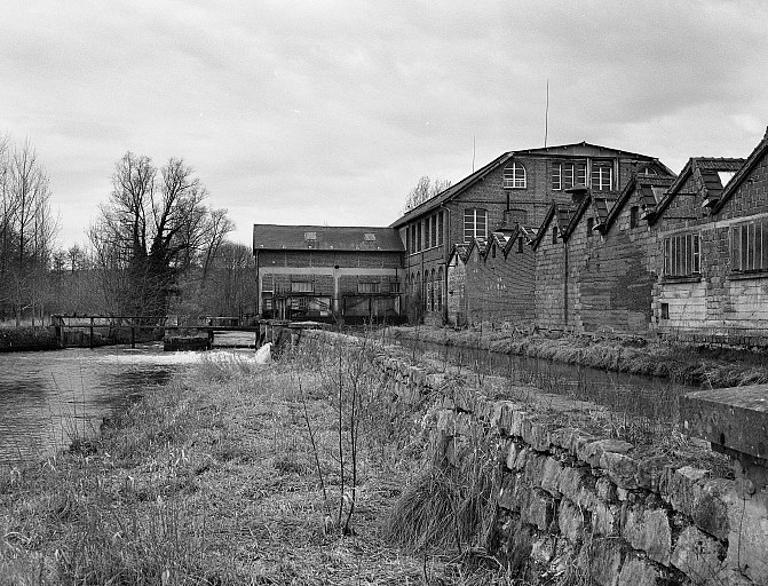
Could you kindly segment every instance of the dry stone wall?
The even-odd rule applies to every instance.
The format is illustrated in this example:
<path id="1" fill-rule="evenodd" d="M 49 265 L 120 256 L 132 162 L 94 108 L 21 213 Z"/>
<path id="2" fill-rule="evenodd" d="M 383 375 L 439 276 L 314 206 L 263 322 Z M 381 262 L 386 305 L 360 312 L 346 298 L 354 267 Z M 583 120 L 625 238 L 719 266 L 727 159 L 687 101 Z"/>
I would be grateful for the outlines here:
<path id="1" fill-rule="evenodd" d="M 438 466 L 461 468 L 461 460 L 477 450 L 480 440 L 496 460 L 499 477 L 496 498 L 496 532 L 489 543 L 492 553 L 509 565 L 537 576 L 561 577 L 570 572 L 603 586 L 642 586 L 660 584 L 745 585 L 768 584 L 768 499 L 765 494 L 747 496 L 738 482 L 659 450 L 659 446 L 635 444 L 595 433 L 595 422 L 606 415 L 604 407 L 525 389 L 517 392 L 515 400 L 498 400 L 485 396 L 489 381 L 473 375 L 462 377 L 442 364 L 433 368 L 409 365 L 402 352 L 382 347 L 376 351 L 375 364 L 399 382 L 401 400 L 423 400 L 425 396 L 438 397 L 427 423 L 435 452 L 433 460 Z M 709 454 L 715 462 L 724 463 L 724 455 Z M 700 452 L 708 453 L 708 444 L 701 442 Z M 335 336 L 324 331 L 318 336 Z"/>

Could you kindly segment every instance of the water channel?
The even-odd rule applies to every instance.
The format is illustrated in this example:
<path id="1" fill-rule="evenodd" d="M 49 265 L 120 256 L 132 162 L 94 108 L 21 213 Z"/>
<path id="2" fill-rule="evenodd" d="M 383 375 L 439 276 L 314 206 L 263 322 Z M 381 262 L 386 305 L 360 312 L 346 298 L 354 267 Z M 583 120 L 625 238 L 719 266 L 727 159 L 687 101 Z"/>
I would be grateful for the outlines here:
<path id="1" fill-rule="evenodd" d="M 595 368 L 573 365 L 536 358 L 498 353 L 480 349 L 454 346 L 416 340 L 400 339 L 395 341 L 419 354 L 425 353 L 435 359 L 461 366 L 467 372 L 481 375 L 490 374 L 507 378 L 511 385 L 536 387 L 542 390 L 604 405 L 613 411 L 633 417 L 646 417 L 658 422 L 675 422 L 678 414 L 678 400 L 680 396 L 701 389 L 676 383 L 667 379 L 607 371 Z"/>

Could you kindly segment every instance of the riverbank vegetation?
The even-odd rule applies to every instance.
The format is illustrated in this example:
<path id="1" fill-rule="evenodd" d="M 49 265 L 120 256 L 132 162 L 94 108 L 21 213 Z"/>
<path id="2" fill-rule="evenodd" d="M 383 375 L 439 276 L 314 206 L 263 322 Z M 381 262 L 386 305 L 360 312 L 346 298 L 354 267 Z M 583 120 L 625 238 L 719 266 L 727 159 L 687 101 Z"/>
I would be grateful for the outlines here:
<path id="1" fill-rule="evenodd" d="M 31 350 L 50 350 L 58 348 L 58 343 L 52 328 L 33 327 L 29 326 L 25 327 L 4 327 L 0 326 L 0 352 L 9 352 Z"/>
<path id="2" fill-rule="evenodd" d="M 528 331 L 475 329 L 455 330 L 430 326 L 393 327 L 388 330 L 391 338 L 481 349 L 502 354 L 526 356 L 619 372 L 667 378 L 674 382 L 707 388 L 714 388 L 768 383 L 768 357 L 765 352 L 753 352 L 749 350 L 678 344 L 635 337 L 629 338 L 567 334 L 550 334 Z"/>
<path id="3" fill-rule="evenodd" d="M 67 452 L 23 468 L 4 469 L 0 474 L 0 584 L 470 584 L 465 568 L 441 555 L 440 550 L 402 551 L 384 534 L 387 516 L 410 479 L 419 475 L 427 442 L 422 424 L 430 398 L 412 403 L 396 400 L 399 387 L 373 367 L 366 342 L 355 348 L 307 343 L 297 353 L 288 353 L 277 363 L 260 367 L 245 359 L 222 362 L 208 360 L 193 372 L 180 376 L 170 386 L 149 390 L 144 398 L 104 425 L 103 433 L 97 438 L 75 438 Z"/>

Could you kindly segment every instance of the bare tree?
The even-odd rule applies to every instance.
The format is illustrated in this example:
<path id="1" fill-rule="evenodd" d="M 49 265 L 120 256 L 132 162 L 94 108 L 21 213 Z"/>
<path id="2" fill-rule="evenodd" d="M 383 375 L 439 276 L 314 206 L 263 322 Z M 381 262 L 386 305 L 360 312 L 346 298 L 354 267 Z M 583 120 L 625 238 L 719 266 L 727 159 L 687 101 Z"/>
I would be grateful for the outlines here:
<path id="1" fill-rule="evenodd" d="M 402 211 L 404 213 L 414 208 L 448 188 L 452 184 L 449 180 L 437 178 L 432 181 L 429 176 L 422 176 L 414 187 L 408 194 Z"/>
<path id="2" fill-rule="evenodd" d="M 95 251 L 95 258 L 104 277 L 105 290 L 112 297 L 121 313 L 163 316 L 167 313 L 170 298 L 178 292 L 178 277 L 207 256 L 210 246 L 219 246 L 222 236 L 233 229 L 223 210 L 212 211 L 203 203 L 209 194 L 192 169 L 180 159 L 171 158 L 160 170 L 156 168 L 150 158 L 127 152 L 117 164 L 113 176 L 113 189 L 107 204 L 101 206 L 101 213 L 89 236 Z"/>
<path id="3" fill-rule="evenodd" d="M 43 315 L 47 272 L 57 228 L 57 224 L 51 213 L 49 179 L 30 142 L 26 141 L 20 146 L 11 147 L 7 138 L 0 141 L 0 307 L 5 314 L 11 313 L 19 324 L 23 315 L 30 315 L 34 319 Z"/>

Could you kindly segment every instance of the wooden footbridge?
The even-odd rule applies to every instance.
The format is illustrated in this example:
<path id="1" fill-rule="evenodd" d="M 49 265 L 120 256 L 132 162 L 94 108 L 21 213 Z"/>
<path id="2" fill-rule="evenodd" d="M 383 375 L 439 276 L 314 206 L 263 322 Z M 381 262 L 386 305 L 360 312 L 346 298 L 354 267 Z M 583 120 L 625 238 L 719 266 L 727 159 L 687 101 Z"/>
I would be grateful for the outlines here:
<path id="1" fill-rule="evenodd" d="M 137 340 L 160 339 L 174 333 L 180 335 L 198 335 L 205 333 L 209 348 L 214 344 L 215 333 L 238 332 L 253 333 L 256 349 L 265 342 L 278 340 L 282 332 L 314 328 L 324 325 L 311 322 L 291 323 L 284 320 L 249 320 L 244 324 L 240 318 L 225 316 L 205 317 L 194 319 L 186 319 L 175 316 L 160 317 L 154 316 L 56 315 L 51 315 L 51 325 L 55 330 L 56 339 L 61 348 L 67 345 L 67 332 L 78 332 L 87 335 L 88 347 L 93 348 L 103 338 L 131 344 L 134 349 Z"/>

